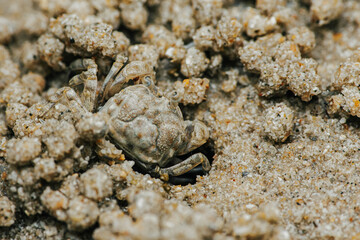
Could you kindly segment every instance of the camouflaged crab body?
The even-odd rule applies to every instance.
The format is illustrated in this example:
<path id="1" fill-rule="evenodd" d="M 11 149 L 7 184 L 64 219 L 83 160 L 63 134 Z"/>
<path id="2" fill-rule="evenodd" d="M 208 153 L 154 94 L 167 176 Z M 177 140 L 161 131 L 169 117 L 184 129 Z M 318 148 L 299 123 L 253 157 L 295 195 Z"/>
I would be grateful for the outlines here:
<path id="1" fill-rule="evenodd" d="M 126 88 L 108 100 L 100 111 L 106 111 L 110 118 L 108 123 L 109 129 L 108 135 L 112 138 L 115 144 L 133 158 L 141 161 L 140 165 L 144 164 L 145 168 L 155 164 L 161 167 L 166 166 L 172 157 L 186 153 L 187 146 L 190 141 L 193 127 L 188 121 L 184 121 L 180 110 L 178 106 L 172 106 L 170 100 L 165 97 L 159 97 L 154 95 L 149 88 L 143 85 L 135 85 Z"/>
<path id="2" fill-rule="evenodd" d="M 70 79 L 70 86 L 85 84 L 80 97 L 71 87 L 64 87 L 60 89 L 50 98 L 49 109 L 63 97 L 65 97 L 77 123 L 77 130 L 83 138 L 96 139 L 97 152 L 99 156 L 117 160 L 116 148 L 122 149 L 146 171 L 155 176 L 159 176 L 164 180 L 168 180 L 170 176 L 180 176 L 202 163 L 203 170 L 210 171 L 210 162 L 203 153 L 196 153 L 184 160 L 176 159 L 176 156 L 188 153 L 204 144 L 209 139 L 209 131 L 206 125 L 200 121 L 184 121 L 181 111 L 177 104 L 182 95 L 174 91 L 168 96 L 161 96 L 153 80 L 155 73 L 149 68 L 145 67 L 146 63 L 132 62 L 123 67 L 127 60 L 124 56 L 118 55 L 103 83 L 98 95 L 97 92 L 97 65 L 93 59 L 78 59 L 71 64 L 70 69 L 81 70 L 86 70 Z M 136 85 L 121 88 L 130 80 L 136 80 Z M 106 102 L 96 114 L 92 113 L 96 106 Z M 104 138 L 111 139 L 112 144 Z M 175 163 L 171 166 L 170 162 Z"/>

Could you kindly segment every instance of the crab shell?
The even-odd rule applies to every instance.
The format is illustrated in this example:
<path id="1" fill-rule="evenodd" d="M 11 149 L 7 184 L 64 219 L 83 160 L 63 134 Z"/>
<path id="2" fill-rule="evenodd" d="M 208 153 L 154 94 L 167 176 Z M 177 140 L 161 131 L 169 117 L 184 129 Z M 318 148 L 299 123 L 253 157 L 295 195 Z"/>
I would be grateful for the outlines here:
<path id="1" fill-rule="evenodd" d="M 155 96 L 149 88 L 143 85 L 134 85 L 124 89 L 109 99 L 100 111 L 105 112 L 110 116 L 109 123 L 109 135 L 117 146 L 122 149 L 128 154 L 137 160 L 148 166 L 156 164 L 161 167 L 165 166 L 172 157 L 184 152 L 184 150 L 189 142 L 191 137 L 191 132 L 188 131 L 186 122 L 185 122 L 178 106 L 174 107 L 166 97 L 162 97 Z"/>

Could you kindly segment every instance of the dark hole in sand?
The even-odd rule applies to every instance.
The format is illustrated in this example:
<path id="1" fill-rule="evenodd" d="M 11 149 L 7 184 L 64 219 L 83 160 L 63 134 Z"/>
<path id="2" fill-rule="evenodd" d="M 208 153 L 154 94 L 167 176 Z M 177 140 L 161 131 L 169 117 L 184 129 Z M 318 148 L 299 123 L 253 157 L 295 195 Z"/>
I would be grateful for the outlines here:
<path id="1" fill-rule="evenodd" d="M 190 171 L 182 175 L 175 177 L 170 177 L 169 182 L 170 183 L 176 185 L 183 185 L 192 184 L 196 183 L 196 177 L 198 176 L 202 176 L 206 174 L 207 173 L 203 170 L 201 164 Z M 210 145 L 209 143 L 205 143 L 204 145 L 200 147 L 189 153 L 182 156 L 177 156 L 178 159 L 184 160 L 189 157 L 193 154 L 201 152 L 202 153 L 209 159 L 210 163 L 211 164 L 212 164 L 215 153 L 213 149 Z M 147 172 L 141 168 L 136 164 L 133 167 L 134 170 L 138 172 L 143 174 L 147 174 Z"/>

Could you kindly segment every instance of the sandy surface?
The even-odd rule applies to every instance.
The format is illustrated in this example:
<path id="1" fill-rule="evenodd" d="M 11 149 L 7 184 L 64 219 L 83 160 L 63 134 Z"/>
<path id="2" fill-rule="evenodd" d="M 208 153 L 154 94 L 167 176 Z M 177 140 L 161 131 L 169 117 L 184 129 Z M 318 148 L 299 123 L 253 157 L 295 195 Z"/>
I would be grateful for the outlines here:
<path id="1" fill-rule="evenodd" d="M 268 0 L 246 1 L 224 0 L 20 0 L 0 1 L 0 239 L 334 239 L 360 239 L 360 205 L 359 200 L 360 118 L 360 2 L 353 0 Z M 149 77 L 156 83 L 148 88 L 165 96 L 172 110 L 179 104 L 184 120 L 199 120 L 209 128 L 209 138 L 202 136 L 206 144 L 182 156 L 182 160 L 196 153 L 203 153 L 211 161 L 211 170 L 206 174 L 198 168 L 184 176 L 172 178 L 167 182 L 151 176 L 134 163 L 140 161 L 114 145 L 107 127 L 110 123 L 105 113 L 100 110 L 104 102 L 97 95 L 114 61 L 125 65 L 120 75 L 136 85 Z M 88 67 L 78 81 L 86 80 L 84 87 L 64 88 L 71 78 L 82 71 L 70 71 L 76 59 L 88 59 Z M 143 125 L 133 123 L 122 130 L 134 146 L 147 144 L 143 137 L 134 138 L 135 133 L 148 134 Z M 175 121 L 162 117 L 156 125 L 158 130 L 168 128 L 186 132 L 182 118 Z M 171 140 L 172 129 L 164 137 L 163 150 Z M 129 100 L 130 109 L 137 109 L 144 105 Z M 121 119 L 131 116 L 126 108 L 118 113 Z M 104 95 L 105 100 L 113 95 L 110 90 Z M 143 100 L 153 99 L 144 93 Z M 181 142 L 190 141 L 185 136 Z"/>

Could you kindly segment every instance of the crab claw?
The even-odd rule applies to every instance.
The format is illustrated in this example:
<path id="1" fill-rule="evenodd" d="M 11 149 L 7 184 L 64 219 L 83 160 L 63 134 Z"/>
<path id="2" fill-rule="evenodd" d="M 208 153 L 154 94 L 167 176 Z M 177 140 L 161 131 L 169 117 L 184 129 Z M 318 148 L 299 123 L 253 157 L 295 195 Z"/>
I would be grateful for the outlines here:
<path id="1" fill-rule="evenodd" d="M 187 131 L 190 131 L 191 137 L 191 138 L 187 146 L 186 152 L 189 152 L 197 148 L 206 143 L 210 136 L 208 127 L 202 122 L 198 120 L 195 120 L 191 122 L 190 123 L 187 127 Z"/>

